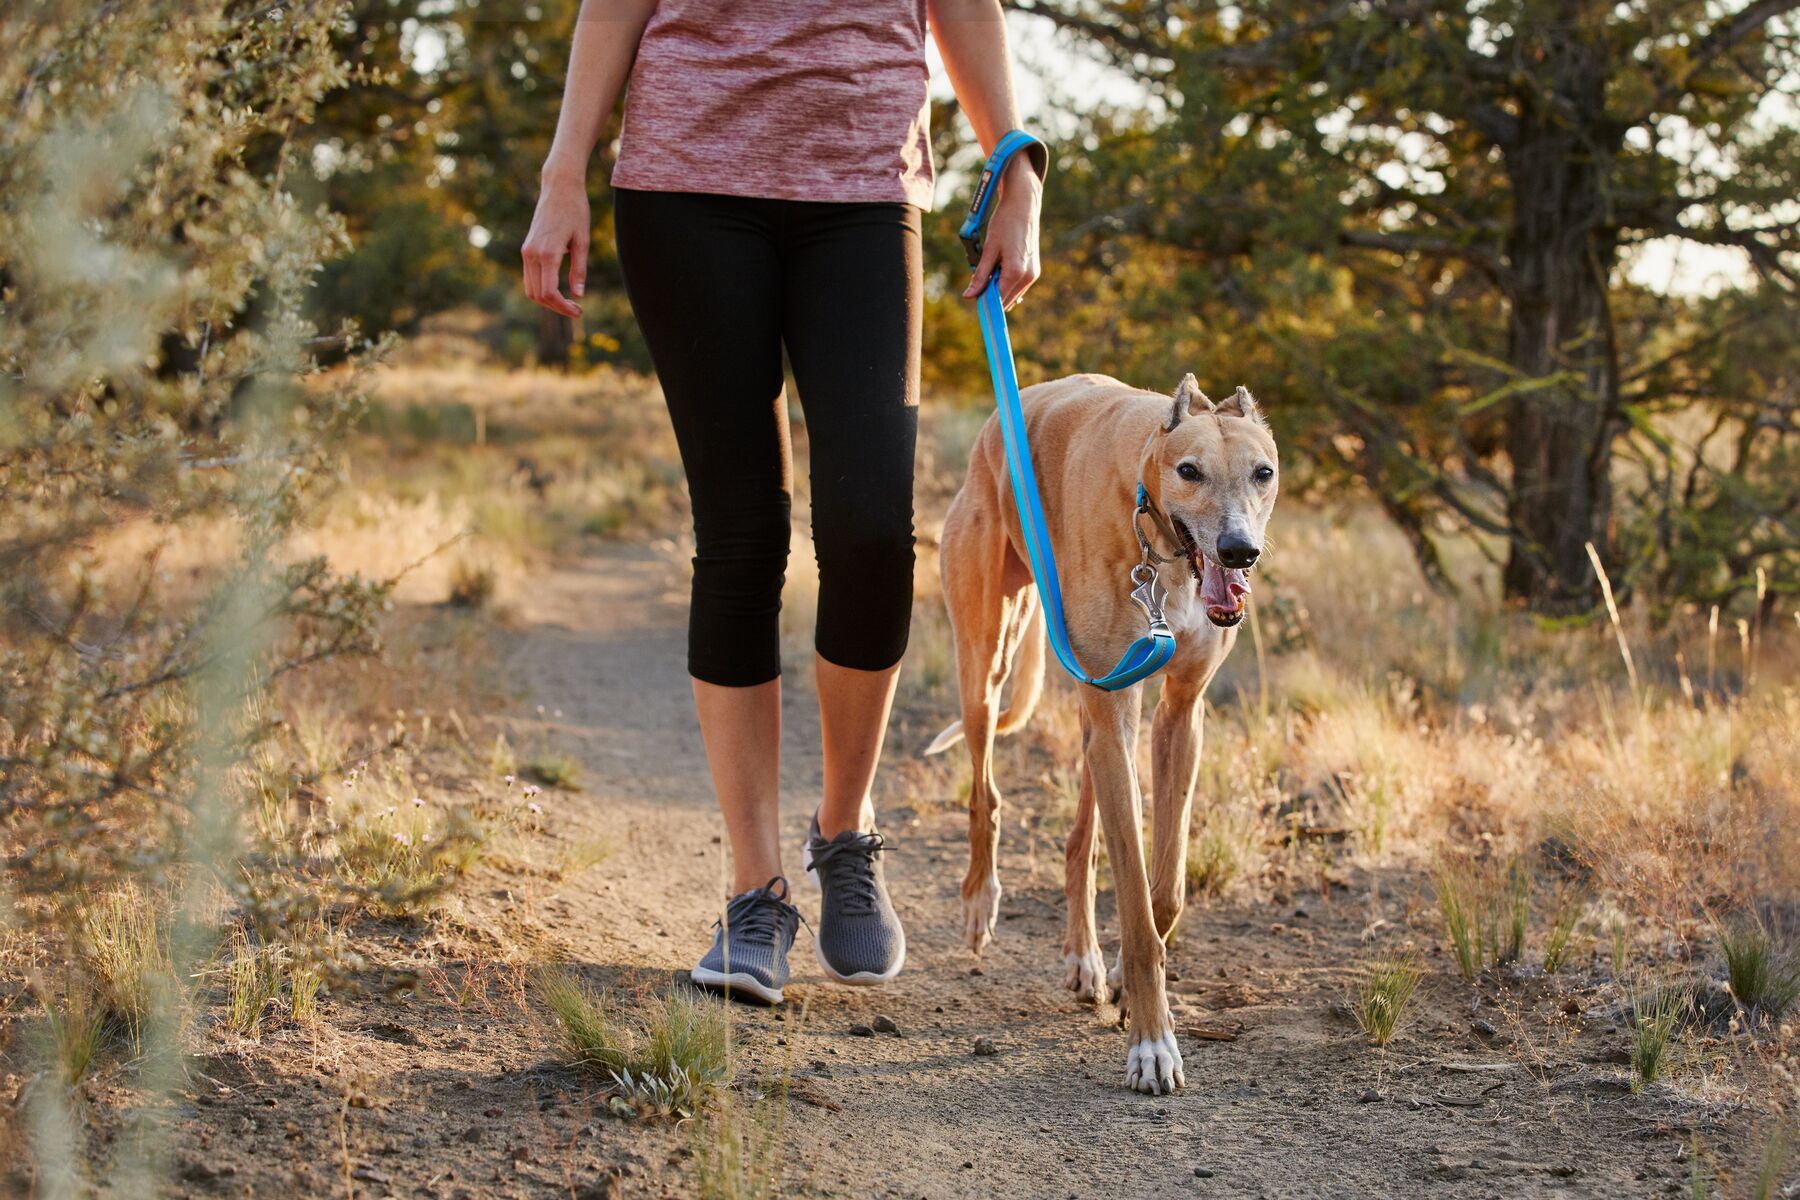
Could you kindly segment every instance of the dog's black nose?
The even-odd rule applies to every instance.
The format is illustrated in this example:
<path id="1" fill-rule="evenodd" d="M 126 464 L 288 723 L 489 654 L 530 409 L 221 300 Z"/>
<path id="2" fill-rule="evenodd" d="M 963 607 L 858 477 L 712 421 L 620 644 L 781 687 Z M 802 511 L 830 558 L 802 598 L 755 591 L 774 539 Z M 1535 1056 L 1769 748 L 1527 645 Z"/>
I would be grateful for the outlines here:
<path id="1" fill-rule="evenodd" d="M 1254 564 L 1260 554 L 1259 547 L 1243 536 L 1233 533 L 1228 533 L 1220 537 L 1217 547 L 1220 562 L 1227 567 L 1235 569 L 1246 568 Z"/>

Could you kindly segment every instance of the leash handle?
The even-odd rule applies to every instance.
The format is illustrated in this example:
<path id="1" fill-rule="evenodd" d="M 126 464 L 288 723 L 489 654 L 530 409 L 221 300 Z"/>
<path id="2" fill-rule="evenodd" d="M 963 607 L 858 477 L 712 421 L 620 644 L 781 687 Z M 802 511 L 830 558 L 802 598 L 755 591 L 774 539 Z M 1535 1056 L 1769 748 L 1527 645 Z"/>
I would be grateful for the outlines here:
<path id="1" fill-rule="evenodd" d="M 997 272 L 987 280 L 976 305 L 989 365 L 1013 494 L 1032 573 L 1039 590 L 1049 641 L 1061 666 L 1076 680 L 1109 691 L 1127 687 L 1160 670 L 1175 653 L 1176 643 L 1161 615 L 1161 594 L 1153 578 L 1140 582 L 1139 593 L 1132 597 L 1150 620 L 1150 631 L 1132 643 L 1116 666 L 1098 679 L 1084 671 L 1070 643 L 1055 558 L 1037 484 Z M 1014 130 L 1004 138 L 987 161 L 971 210 L 960 231 L 973 266 L 979 263 L 983 225 L 991 205 L 994 179 L 1015 154 L 1035 145 L 1047 161 L 1047 150 L 1032 136 Z"/>
<path id="2" fill-rule="evenodd" d="M 1042 141 L 1020 130 L 1012 130 L 1002 137 L 986 160 L 976 187 L 969 212 L 958 232 L 971 268 L 979 266 L 986 232 L 986 227 L 1000 174 L 1015 155 L 1026 151 L 1041 180 L 1047 175 L 1049 160 L 1048 148 Z"/>

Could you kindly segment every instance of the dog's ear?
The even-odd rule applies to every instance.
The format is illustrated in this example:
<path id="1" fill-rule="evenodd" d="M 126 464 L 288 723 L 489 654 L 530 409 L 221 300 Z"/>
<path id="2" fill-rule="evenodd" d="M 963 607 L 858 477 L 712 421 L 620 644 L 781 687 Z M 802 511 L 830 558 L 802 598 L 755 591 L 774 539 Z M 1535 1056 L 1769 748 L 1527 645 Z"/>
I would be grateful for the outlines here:
<path id="1" fill-rule="evenodd" d="M 1261 414 L 1260 406 L 1246 387 L 1239 385 L 1233 395 L 1217 405 L 1217 412 L 1228 415 L 1237 415 L 1267 425 Z"/>
<path id="2" fill-rule="evenodd" d="M 1185 416 L 1198 415 L 1200 411 L 1213 412 L 1216 408 L 1214 402 L 1201 390 L 1194 375 L 1190 373 L 1185 375 L 1175 390 L 1169 417 L 1164 427 L 1166 431 L 1173 431 Z"/>

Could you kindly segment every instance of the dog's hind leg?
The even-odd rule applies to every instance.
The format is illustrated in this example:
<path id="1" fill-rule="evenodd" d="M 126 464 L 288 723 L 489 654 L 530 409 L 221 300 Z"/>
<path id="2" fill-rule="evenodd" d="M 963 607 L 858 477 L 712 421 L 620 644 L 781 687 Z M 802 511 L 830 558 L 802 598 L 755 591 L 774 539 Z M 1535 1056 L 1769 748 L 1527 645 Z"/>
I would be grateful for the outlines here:
<path id="1" fill-rule="evenodd" d="M 1104 1005 L 1111 995 L 1096 928 L 1095 897 L 1097 846 L 1096 806 L 1092 774 L 1086 765 L 1085 748 L 1088 725 L 1085 711 L 1081 714 L 1084 748 L 1077 811 L 1065 848 L 1066 929 L 1063 953 L 1066 986 L 1082 1000 Z"/>
<path id="2" fill-rule="evenodd" d="M 1152 912 L 1157 933 L 1165 943 L 1170 939 L 1185 905 L 1186 865 L 1192 801 L 1203 737 L 1202 681 L 1171 674 L 1165 680 L 1152 725 L 1152 859 L 1150 886 Z"/>
<path id="3" fill-rule="evenodd" d="M 998 916 L 1001 889 L 997 872 L 1000 795 L 993 777 L 992 749 L 998 723 L 1000 695 L 1027 623 L 1036 618 L 1029 572 L 1010 548 L 995 505 L 972 504 L 959 513 L 946 523 L 942 547 L 944 590 L 956 636 L 963 733 L 973 766 L 969 798 L 970 862 L 962 887 L 964 941 L 978 954 L 991 939 Z"/>
<path id="4" fill-rule="evenodd" d="M 1155 926 L 1141 835 L 1141 802 L 1135 764 L 1135 748 L 1141 701 L 1140 689 L 1133 687 L 1118 693 L 1083 687 L 1079 694 L 1088 723 L 1085 758 L 1093 777 L 1096 804 L 1112 869 L 1121 933 L 1120 976 L 1130 1000 L 1126 1086 L 1157 1095 L 1184 1086 L 1183 1067 L 1168 1008 L 1165 987 L 1166 950 Z"/>

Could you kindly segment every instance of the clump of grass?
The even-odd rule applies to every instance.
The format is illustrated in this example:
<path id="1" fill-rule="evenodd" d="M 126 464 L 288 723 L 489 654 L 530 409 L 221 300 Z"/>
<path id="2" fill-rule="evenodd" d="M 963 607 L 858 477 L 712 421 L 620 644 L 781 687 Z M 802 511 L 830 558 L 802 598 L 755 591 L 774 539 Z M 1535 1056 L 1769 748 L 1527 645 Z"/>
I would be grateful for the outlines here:
<path id="1" fill-rule="evenodd" d="M 547 754 L 535 758 L 525 766 L 523 773 L 545 786 L 570 791 L 580 791 L 582 786 L 582 766 L 578 760 L 566 754 Z"/>
<path id="2" fill-rule="evenodd" d="M 296 1023 L 311 1024 L 318 1019 L 318 998 L 324 979 L 323 973 L 318 966 L 311 964 L 294 964 L 288 972 L 289 1006 L 290 1015 Z"/>
<path id="3" fill-rule="evenodd" d="M 1692 1139 L 1689 1149 L 1689 1170 L 1688 1193 L 1693 1200 L 1709 1200 L 1712 1195 L 1713 1173 L 1706 1153 L 1697 1134 Z"/>
<path id="4" fill-rule="evenodd" d="M 1370 959 L 1365 965 L 1353 1011 L 1360 1029 L 1375 1046 L 1384 1047 L 1391 1041 L 1405 1016 L 1407 1007 L 1423 976 L 1416 951 L 1410 949 L 1386 953 Z"/>
<path id="5" fill-rule="evenodd" d="M 46 995 L 41 997 L 49 1043 L 58 1073 L 66 1084 L 73 1086 L 85 1078 L 98 1054 L 104 1038 L 107 1014 L 88 984 L 71 982 L 61 1003 Z"/>
<path id="6" fill-rule="evenodd" d="M 787 1106 L 787 1085 L 785 1078 L 766 1090 L 746 1112 L 728 1091 L 722 1091 L 715 1106 L 693 1127 L 692 1144 L 696 1191 L 701 1200 L 768 1200 L 779 1192 L 784 1120 Z"/>
<path id="7" fill-rule="evenodd" d="M 1779 949 L 1771 932 L 1759 920 L 1745 919 L 1719 931 L 1719 940 L 1726 963 L 1728 981 L 1733 995 L 1746 1010 L 1778 1020 L 1800 994 L 1800 959 Z"/>
<path id="8" fill-rule="evenodd" d="M 558 973 L 545 977 L 540 985 L 542 998 L 558 1022 L 567 1048 L 581 1066 L 606 1075 L 623 1070 L 633 1061 L 639 1039 L 632 1029 L 608 1011 L 605 998 L 569 975 Z"/>
<path id="9" fill-rule="evenodd" d="M 1473 979 L 1484 966 L 1474 894 L 1469 876 L 1456 871 L 1447 864 L 1441 864 L 1434 877 L 1439 908 L 1461 973 L 1465 979 Z"/>
<path id="10" fill-rule="evenodd" d="M 461 810 L 446 812 L 407 794 L 402 770 L 386 778 L 370 777 L 361 799 L 341 806 L 339 815 L 332 817 L 333 864 L 343 881 L 363 896 L 364 907 L 377 916 L 415 917 L 427 912 L 455 881 L 478 861 L 487 842 L 485 829 L 472 817 Z"/>
<path id="11" fill-rule="evenodd" d="M 1589 890 L 1582 884 L 1565 883 L 1557 889 L 1550 928 L 1545 938 L 1543 957 L 1543 967 L 1546 973 L 1555 974 L 1565 965 L 1573 933 L 1584 915 L 1590 898 Z"/>
<path id="12" fill-rule="evenodd" d="M 488 753 L 487 768 L 493 776 L 511 776 L 515 774 L 518 766 L 516 754 L 503 732 L 496 734 Z"/>
<path id="13" fill-rule="evenodd" d="M 563 849 L 559 854 L 552 870 L 553 876 L 558 879 L 565 879 L 577 876 L 607 860 L 611 856 L 613 848 L 611 843 L 603 839 L 592 838 L 579 841 Z"/>
<path id="14" fill-rule="evenodd" d="M 1614 920 L 1610 928 L 1611 942 L 1611 971 L 1614 979 L 1622 978 L 1629 958 L 1630 930 L 1622 916 Z"/>
<path id="15" fill-rule="evenodd" d="M 80 908 L 79 927 L 80 951 L 104 1017 L 117 1026 L 136 1050 L 141 1050 L 144 1028 L 158 1004 L 167 1000 L 175 986 L 175 975 L 167 936 L 153 898 L 132 886 L 89 899 Z"/>
<path id="16" fill-rule="evenodd" d="M 553 973 L 540 980 L 539 992 L 556 1020 L 566 1047 L 578 1065 L 604 1078 L 614 1087 L 613 1110 L 623 1115 L 671 1115 L 690 1118 L 700 1113 L 709 1097 L 729 1075 L 730 1033 L 721 1005 L 676 992 L 656 1001 L 618 1003 L 613 996 L 599 993 L 565 973 Z"/>
<path id="17" fill-rule="evenodd" d="M 1186 868 L 1189 893 L 1213 896 L 1222 895 L 1235 881 L 1246 873 L 1255 852 L 1255 834 L 1250 822 L 1220 807 L 1208 812 L 1191 840 Z"/>
<path id="18" fill-rule="evenodd" d="M 627 506 L 615 503 L 609 505 L 584 519 L 580 527 L 580 532 L 584 535 L 594 537 L 612 537 L 618 535 L 625 527 L 631 514 L 630 510 Z"/>
<path id="19" fill-rule="evenodd" d="M 1755 1200 L 1766 1200 L 1781 1193 L 1781 1185 L 1787 1174 L 1793 1147 L 1793 1133 L 1785 1123 L 1778 1122 L 1771 1130 L 1763 1149 L 1756 1179 L 1748 1195 Z"/>
<path id="20" fill-rule="evenodd" d="M 230 949 L 231 956 L 224 969 L 226 991 L 225 1020 L 228 1028 L 244 1037 L 255 1036 L 265 1014 L 279 993 L 282 970 L 269 949 L 255 945 L 240 931 L 232 939 Z"/>
<path id="21" fill-rule="evenodd" d="M 1498 901 L 1494 910 L 1494 926 L 1492 942 L 1496 949 L 1494 962 L 1499 963 L 1516 962 L 1522 958 L 1529 926 L 1532 873 L 1529 865 L 1523 858 L 1514 857 L 1506 867 L 1500 882 Z"/>
<path id="22" fill-rule="evenodd" d="M 1462 975 L 1471 981 L 1484 967 L 1517 961 L 1522 956 L 1529 924 L 1531 885 L 1531 872 L 1527 861 L 1516 855 L 1506 860 L 1442 859 L 1434 873 L 1438 904 Z"/>
<path id="23" fill-rule="evenodd" d="M 1682 988 L 1666 985 L 1650 985 L 1632 997 L 1631 1088 L 1635 1092 L 1655 1081 L 1662 1072 L 1669 1047 L 1689 1005 L 1689 996 Z"/>
<path id="24" fill-rule="evenodd" d="M 447 601 L 451 606 L 476 610 L 485 609 L 493 602 L 498 590 L 498 576 L 493 567 L 460 560 L 451 569 Z"/>

